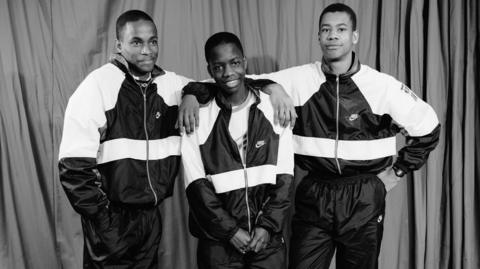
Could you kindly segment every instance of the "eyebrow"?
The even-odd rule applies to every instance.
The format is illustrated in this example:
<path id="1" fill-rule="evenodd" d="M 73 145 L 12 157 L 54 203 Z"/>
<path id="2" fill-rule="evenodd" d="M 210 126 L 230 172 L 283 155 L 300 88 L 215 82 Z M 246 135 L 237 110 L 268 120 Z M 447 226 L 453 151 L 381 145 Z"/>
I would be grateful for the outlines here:
<path id="1" fill-rule="evenodd" d="M 339 27 L 337 26 L 348 26 L 348 24 L 346 23 L 338 23 L 340 24 L 332 25 L 335 26 Z M 321 24 L 320 27 L 328 26 L 332 26 L 329 24 Z"/>

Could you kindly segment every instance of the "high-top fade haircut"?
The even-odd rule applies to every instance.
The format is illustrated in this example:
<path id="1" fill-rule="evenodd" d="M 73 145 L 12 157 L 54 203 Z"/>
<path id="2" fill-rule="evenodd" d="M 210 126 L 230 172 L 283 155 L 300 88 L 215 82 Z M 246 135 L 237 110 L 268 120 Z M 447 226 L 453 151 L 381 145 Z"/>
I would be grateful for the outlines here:
<path id="1" fill-rule="evenodd" d="M 354 31 L 356 30 L 357 22 L 356 15 L 354 11 L 348 6 L 342 3 L 335 3 L 326 7 L 322 12 L 319 19 L 319 27 L 320 25 L 324 15 L 327 13 L 340 12 L 344 12 L 348 14 L 352 22 L 352 30 Z"/>
<path id="2" fill-rule="evenodd" d="M 205 49 L 205 56 L 207 63 L 208 63 L 211 57 L 211 53 L 213 49 L 214 48 L 219 45 L 224 44 L 234 44 L 241 52 L 242 56 L 244 56 L 244 53 L 242 45 L 239 39 L 235 34 L 228 32 L 218 32 L 213 35 L 206 41 L 204 49 Z"/>
<path id="3" fill-rule="evenodd" d="M 140 10 L 128 10 L 120 15 L 117 20 L 116 23 L 116 36 L 117 40 L 120 40 L 123 29 L 128 22 L 133 22 L 141 20 L 149 21 L 153 23 L 154 25 L 153 19 L 146 13 Z"/>

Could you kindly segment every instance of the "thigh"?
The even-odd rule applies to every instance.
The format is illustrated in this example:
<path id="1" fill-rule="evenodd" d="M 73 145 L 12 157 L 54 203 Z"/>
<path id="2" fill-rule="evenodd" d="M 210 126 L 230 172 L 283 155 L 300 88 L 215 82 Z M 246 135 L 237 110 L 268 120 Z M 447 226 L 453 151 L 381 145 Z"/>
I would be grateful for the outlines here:
<path id="1" fill-rule="evenodd" d="M 369 177 L 362 179 L 360 184 L 350 185 L 340 190 L 342 199 L 340 201 L 336 217 L 339 224 L 337 239 L 337 268 L 376 268 L 383 232 L 383 220 L 385 209 L 385 189 L 383 184 L 374 174 Z"/>
<path id="2" fill-rule="evenodd" d="M 294 220 L 292 224 L 292 234 L 289 253 L 290 263 L 289 268 L 296 269 L 304 269 L 311 268 L 326 269 L 329 267 L 335 248 L 335 244 L 331 235 L 330 231 L 307 222 L 299 220 Z"/>
<path id="3" fill-rule="evenodd" d="M 337 255 L 336 260 L 337 268 L 342 269 L 352 268 L 365 269 L 374 269 L 378 268 L 378 257 L 380 249 L 383 231 L 383 216 L 375 216 L 369 221 L 357 230 L 349 232 L 346 236 L 347 240 L 343 240 L 337 243 Z"/>
<path id="4" fill-rule="evenodd" d="M 119 268 L 136 266 L 133 268 L 151 268 L 156 266 L 158 248 L 161 236 L 161 220 L 160 213 L 157 208 L 136 210 L 125 209 L 116 207 L 109 210 L 109 211 L 93 220 L 89 219 L 83 219 L 82 223 L 85 239 L 84 264 L 84 268 Z"/>
<path id="5" fill-rule="evenodd" d="M 273 236 L 265 249 L 264 249 L 258 253 L 249 253 L 245 256 L 247 263 L 247 268 L 256 269 L 268 269 L 272 268 L 279 269 L 286 269 L 286 248 L 284 239 L 282 235 L 278 234 Z"/>
<path id="6" fill-rule="evenodd" d="M 217 269 L 244 268 L 243 255 L 236 250 L 230 243 L 214 241 L 211 240 L 199 239 L 197 249 L 197 264 L 199 269 Z"/>

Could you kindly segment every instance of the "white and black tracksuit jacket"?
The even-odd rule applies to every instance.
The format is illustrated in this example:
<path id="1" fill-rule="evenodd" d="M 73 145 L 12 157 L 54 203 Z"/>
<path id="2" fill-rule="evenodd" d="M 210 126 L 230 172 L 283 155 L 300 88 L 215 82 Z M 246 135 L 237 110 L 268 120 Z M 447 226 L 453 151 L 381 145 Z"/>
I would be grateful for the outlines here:
<path id="1" fill-rule="evenodd" d="M 123 58 L 117 56 L 115 59 L 90 73 L 79 86 L 69 100 L 65 114 L 63 134 L 59 152 L 59 166 L 61 183 L 74 209 L 83 216 L 93 216 L 107 206 L 111 202 L 124 205 L 141 206 L 154 206 L 170 195 L 180 162 L 180 134 L 174 127 L 177 116 L 178 105 L 181 99 L 181 89 L 191 80 L 156 67 L 152 73 L 152 80 L 148 83 L 139 84 L 131 75 Z"/>
<path id="2" fill-rule="evenodd" d="M 406 86 L 391 76 L 377 71 L 365 65 L 361 65 L 353 53 L 353 63 L 348 72 L 338 76 L 332 74 L 323 63 L 317 62 L 290 68 L 276 72 L 252 77 L 257 78 L 270 79 L 282 85 L 292 98 L 298 117 L 293 133 L 295 156 L 295 163 L 313 175 L 326 178 L 362 174 L 377 174 L 392 164 L 393 156 L 399 154 L 394 164 L 406 173 L 421 167 L 438 142 L 440 131 L 439 121 L 432 107 L 418 97 Z M 396 134 L 402 130 L 408 132 L 406 145 L 397 152 L 396 145 Z"/>
<path id="3" fill-rule="evenodd" d="M 199 238 L 220 241 L 227 241 L 241 228 L 251 232 L 254 227 L 263 227 L 272 234 L 280 234 L 290 203 L 290 197 L 292 192 L 293 156 L 292 133 L 290 129 L 281 127 L 273 124 L 273 110 L 268 96 L 251 88 L 255 94 L 256 102 L 250 107 L 248 122 L 246 161 L 244 167 L 236 144 L 229 134 L 229 124 L 232 111 L 230 105 L 225 102 L 220 93 L 206 106 L 200 108 L 200 125 L 198 129 L 192 136 L 182 136 L 182 161 L 185 171 L 186 192 L 190 207 L 190 230 L 193 235 Z M 215 87 L 215 84 L 206 84 L 210 87 Z"/>

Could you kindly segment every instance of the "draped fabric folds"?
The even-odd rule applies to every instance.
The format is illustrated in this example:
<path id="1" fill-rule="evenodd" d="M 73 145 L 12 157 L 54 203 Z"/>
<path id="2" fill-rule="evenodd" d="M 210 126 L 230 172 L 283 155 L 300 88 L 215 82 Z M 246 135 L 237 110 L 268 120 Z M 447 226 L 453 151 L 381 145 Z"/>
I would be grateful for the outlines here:
<path id="1" fill-rule="evenodd" d="M 134 8 L 147 11 L 157 23 L 160 48 L 157 64 L 166 69 L 196 79 L 208 78 L 202 45 L 210 35 L 218 31 L 231 31 L 242 39 L 249 66 L 248 73 L 265 73 L 321 59 L 321 52 L 317 41 L 318 18 L 322 9 L 334 1 L 326 0 L 230 0 L 96 1 L 52 0 L 0 0 L 0 268 L 82 268 L 83 239 L 79 217 L 72 209 L 59 183 L 57 161 L 64 112 L 69 96 L 88 73 L 106 62 L 113 49 L 115 38 L 115 19 L 125 10 Z M 416 268 L 420 269 L 455 268 L 480 268 L 480 136 L 474 134 L 480 127 L 479 95 L 480 83 L 480 5 L 477 0 L 385 0 L 343 1 L 357 11 L 360 40 L 356 50 L 362 62 L 398 78 L 434 107 L 442 125 L 441 141 L 425 166 L 404 180 L 388 194 L 383 246 L 380 255 L 380 268 Z M 196 241 L 189 235 L 187 225 L 188 210 L 182 180 L 178 180 L 173 197 L 166 200 L 162 206 L 164 229 L 159 256 L 162 268 L 196 268 Z"/>

